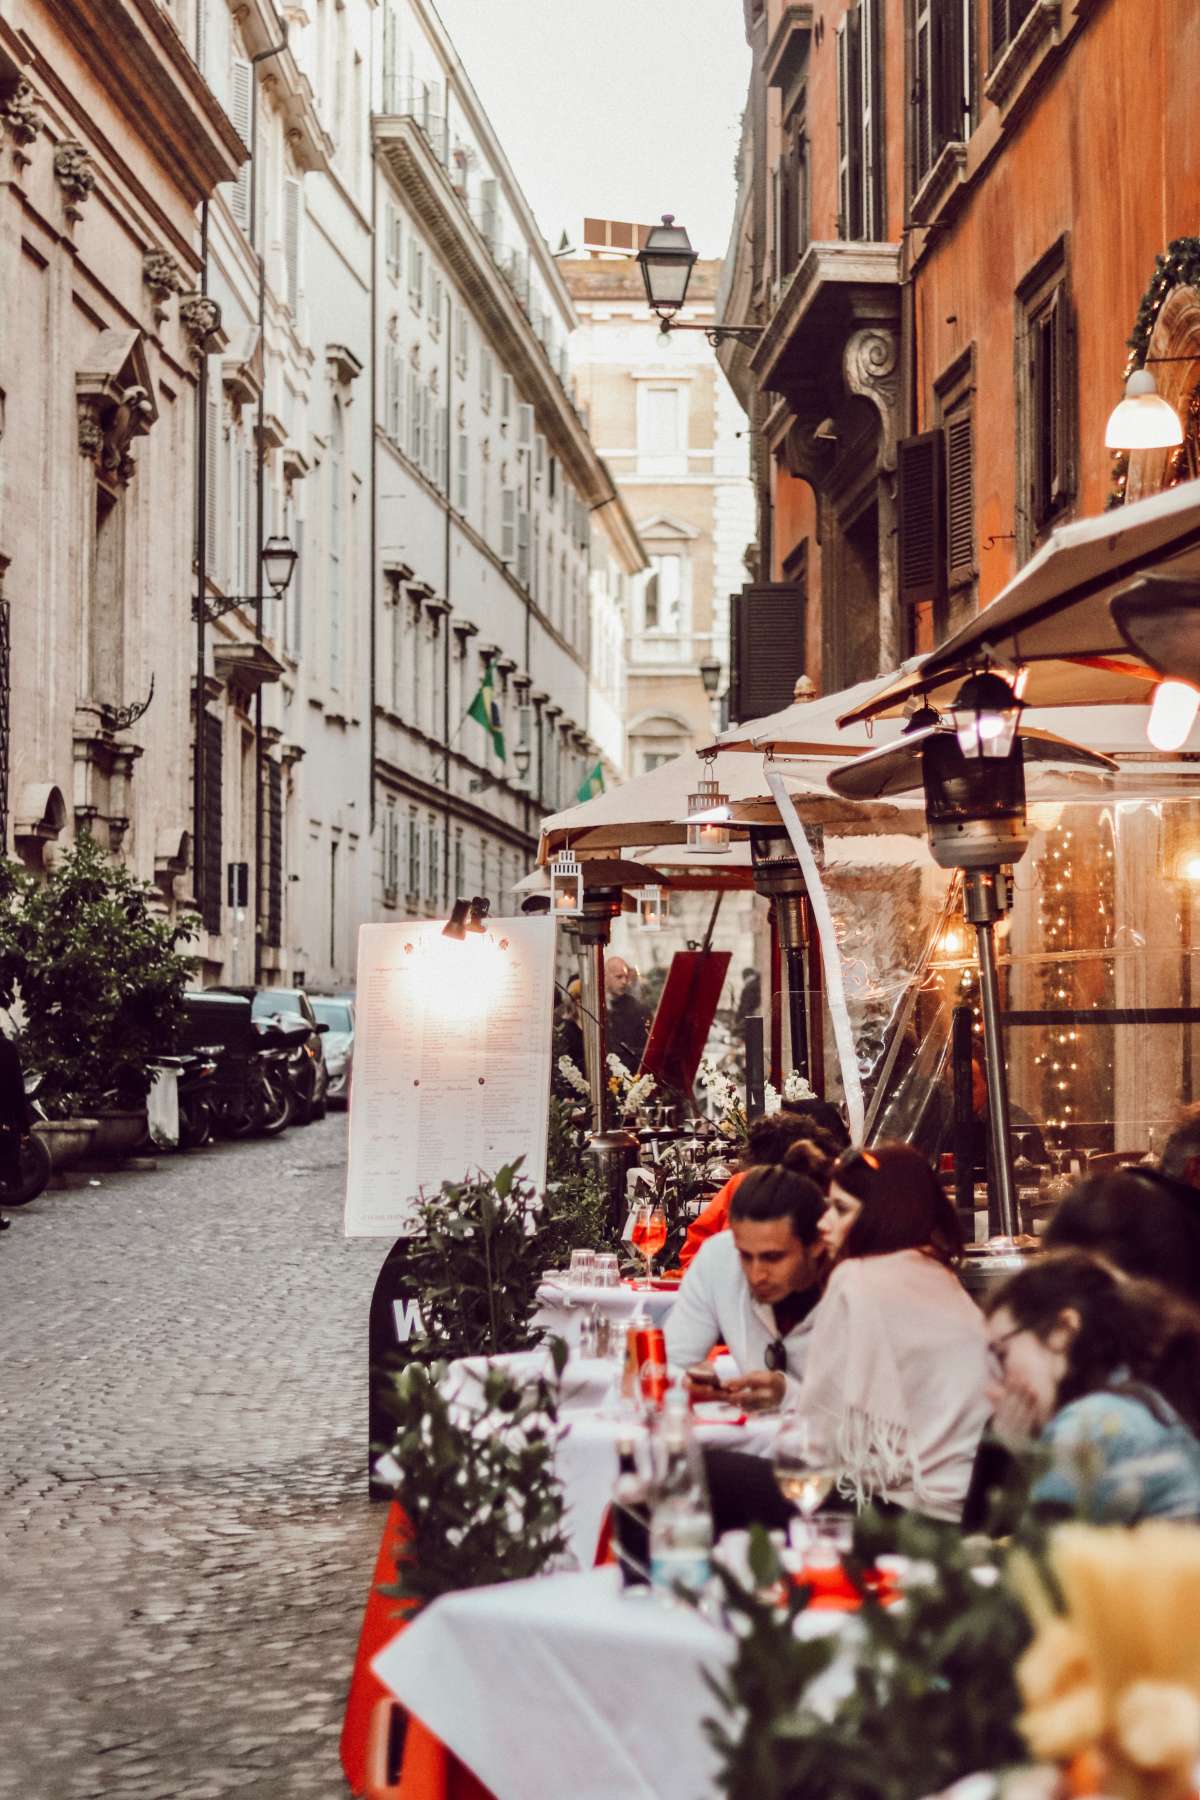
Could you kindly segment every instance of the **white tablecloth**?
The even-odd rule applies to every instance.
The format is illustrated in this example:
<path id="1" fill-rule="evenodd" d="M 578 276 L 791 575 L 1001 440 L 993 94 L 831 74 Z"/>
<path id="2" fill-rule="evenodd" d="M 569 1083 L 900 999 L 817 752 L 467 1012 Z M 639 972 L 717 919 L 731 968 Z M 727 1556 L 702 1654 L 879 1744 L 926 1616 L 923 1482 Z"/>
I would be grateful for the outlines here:
<path id="1" fill-rule="evenodd" d="M 677 1290 L 635 1289 L 625 1285 L 615 1288 L 578 1287 L 544 1281 L 538 1289 L 539 1310 L 536 1315 L 536 1324 L 576 1344 L 581 1320 L 595 1306 L 604 1315 L 623 1326 L 628 1324 L 640 1307 L 656 1326 L 663 1324 L 675 1301 Z"/>
<path id="2" fill-rule="evenodd" d="M 432 1605 L 374 1659 L 373 1668 L 386 1687 L 466 1764 L 499 1800 L 696 1800 L 716 1794 L 717 1759 L 701 1723 L 719 1710 L 702 1674 L 706 1667 L 718 1675 L 733 1654 L 733 1639 L 686 1608 L 648 1598 L 623 1599 L 614 1568 L 449 1594 Z M 809 1703 L 819 1705 L 846 1691 L 851 1678 L 848 1653 L 810 1690 Z M 802 1615 L 805 1635 L 853 1631 L 843 1614 Z"/>

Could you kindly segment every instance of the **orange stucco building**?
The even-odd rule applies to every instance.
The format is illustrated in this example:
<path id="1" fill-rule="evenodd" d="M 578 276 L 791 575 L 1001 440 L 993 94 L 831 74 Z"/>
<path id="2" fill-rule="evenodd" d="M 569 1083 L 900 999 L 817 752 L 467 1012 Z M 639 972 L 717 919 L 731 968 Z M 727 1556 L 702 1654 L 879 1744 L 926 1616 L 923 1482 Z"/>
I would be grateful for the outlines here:
<path id="1" fill-rule="evenodd" d="M 1200 358 L 1200 240 L 1200 143 L 1190 125 L 1200 84 L 1200 10 L 1189 0 L 829 0 L 823 5 L 743 0 L 754 62 L 741 151 L 739 197 L 723 293 L 723 317 L 762 326 L 758 342 L 724 346 L 721 359 L 754 422 L 761 567 L 807 611 L 805 672 L 824 690 L 886 670 L 994 596 L 1055 525 L 1161 486 L 1193 468 Z M 1153 364 L 1160 390 L 1179 407 L 1189 431 L 1183 453 L 1143 452 L 1117 464 L 1104 446 L 1105 420 L 1120 396 L 1136 326 L 1139 357 L 1182 359 Z"/>

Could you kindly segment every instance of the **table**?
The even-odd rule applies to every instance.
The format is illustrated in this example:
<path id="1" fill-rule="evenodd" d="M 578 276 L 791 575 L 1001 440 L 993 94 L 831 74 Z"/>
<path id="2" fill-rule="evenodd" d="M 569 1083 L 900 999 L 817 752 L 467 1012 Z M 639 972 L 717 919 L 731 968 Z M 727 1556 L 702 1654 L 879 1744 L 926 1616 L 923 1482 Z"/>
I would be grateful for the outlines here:
<path id="1" fill-rule="evenodd" d="M 654 1598 L 624 1599 L 616 1569 L 606 1568 L 454 1593 L 437 1600 L 373 1660 L 372 1670 L 401 1703 L 453 1751 L 500 1800 L 685 1800 L 702 1800 L 716 1793 L 717 1758 L 705 1734 L 702 1721 L 718 1711 L 703 1671 L 720 1675 L 733 1655 L 734 1639 L 688 1608 Z M 811 1688 L 807 1701 L 820 1709 L 848 1693 L 853 1677 L 851 1648 L 857 1625 L 850 1616 L 833 1613 L 805 1613 L 798 1623 L 804 1635 L 840 1634 L 847 1650 Z"/>
<path id="2" fill-rule="evenodd" d="M 564 1283 L 543 1281 L 538 1290 L 539 1309 L 535 1321 L 539 1326 L 566 1338 L 571 1345 L 578 1341 L 579 1326 L 585 1314 L 595 1306 L 601 1313 L 624 1328 L 641 1307 L 655 1325 L 663 1325 L 675 1301 L 678 1289 L 636 1289 L 624 1283 L 616 1288 L 569 1286 Z"/>

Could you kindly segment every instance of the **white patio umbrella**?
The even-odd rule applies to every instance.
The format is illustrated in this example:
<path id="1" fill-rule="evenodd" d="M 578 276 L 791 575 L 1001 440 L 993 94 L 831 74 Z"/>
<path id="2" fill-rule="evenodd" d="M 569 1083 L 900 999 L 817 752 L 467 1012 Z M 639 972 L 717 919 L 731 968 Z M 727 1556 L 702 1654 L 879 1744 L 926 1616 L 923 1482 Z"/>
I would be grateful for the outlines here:
<path id="1" fill-rule="evenodd" d="M 1200 583 L 1200 481 L 1192 481 L 1115 510 L 1065 525 L 1054 533 L 997 597 L 923 660 L 901 671 L 864 700 L 850 697 L 839 719 L 844 728 L 901 709 L 917 695 L 927 695 L 936 706 L 949 698 L 966 672 L 988 659 L 1020 666 L 1026 671 L 1023 696 L 1031 706 L 1073 706 L 1109 703 L 1145 704 L 1148 683 L 1157 683 L 1161 672 L 1135 651 L 1113 617 L 1111 601 L 1139 577 L 1153 575 Z"/>

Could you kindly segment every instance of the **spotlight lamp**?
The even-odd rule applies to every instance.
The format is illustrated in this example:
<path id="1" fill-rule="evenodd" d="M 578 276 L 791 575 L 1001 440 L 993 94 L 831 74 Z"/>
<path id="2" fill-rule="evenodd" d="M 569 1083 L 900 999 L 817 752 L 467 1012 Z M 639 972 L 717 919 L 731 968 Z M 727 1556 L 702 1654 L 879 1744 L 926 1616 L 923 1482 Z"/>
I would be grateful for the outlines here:
<path id="1" fill-rule="evenodd" d="M 550 885 L 551 913 L 557 917 L 578 917 L 583 913 L 584 887 L 581 865 L 567 846 L 558 852 L 550 866 Z"/>
<path id="2" fill-rule="evenodd" d="M 442 936 L 458 941 L 464 941 L 468 933 L 486 935 L 486 920 L 490 910 L 490 900 L 481 896 L 476 896 L 469 900 L 459 898 L 455 900 L 451 915 L 442 931 Z"/>

